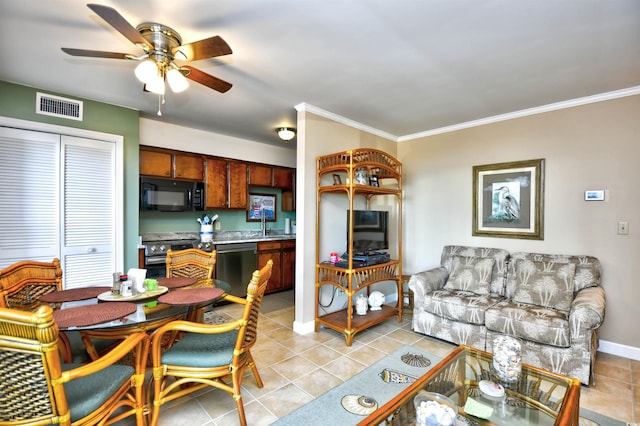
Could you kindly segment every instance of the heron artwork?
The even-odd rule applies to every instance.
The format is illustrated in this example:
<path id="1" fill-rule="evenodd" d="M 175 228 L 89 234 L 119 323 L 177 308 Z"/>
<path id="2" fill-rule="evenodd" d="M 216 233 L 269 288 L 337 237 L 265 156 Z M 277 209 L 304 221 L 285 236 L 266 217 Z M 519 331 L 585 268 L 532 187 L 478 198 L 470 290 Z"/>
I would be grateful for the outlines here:
<path id="1" fill-rule="evenodd" d="M 503 221 L 512 222 L 520 219 L 520 205 L 519 201 L 520 195 L 520 188 L 518 183 L 506 183 L 502 183 L 494 184 L 492 206 L 492 214 L 490 218 L 493 221 Z"/>

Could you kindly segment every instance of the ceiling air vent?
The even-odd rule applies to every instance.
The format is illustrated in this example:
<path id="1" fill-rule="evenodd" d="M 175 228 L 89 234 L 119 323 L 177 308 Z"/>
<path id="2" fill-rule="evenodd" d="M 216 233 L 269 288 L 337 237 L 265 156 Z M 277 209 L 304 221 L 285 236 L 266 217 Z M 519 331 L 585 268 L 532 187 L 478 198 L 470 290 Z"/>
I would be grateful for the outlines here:
<path id="1" fill-rule="evenodd" d="M 36 113 L 46 115 L 75 120 L 82 121 L 83 117 L 83 102 L 75 100 L 38 92 L 36 100 Z"/>

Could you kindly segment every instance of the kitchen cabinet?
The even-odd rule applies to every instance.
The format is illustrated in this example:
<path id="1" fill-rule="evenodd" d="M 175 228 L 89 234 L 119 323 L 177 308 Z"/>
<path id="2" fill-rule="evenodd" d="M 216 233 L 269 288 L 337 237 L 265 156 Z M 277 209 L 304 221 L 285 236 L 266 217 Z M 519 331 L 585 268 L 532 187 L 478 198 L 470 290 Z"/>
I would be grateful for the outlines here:
<path id="1" fill-rule="evenodd" d="M 208 157 L 206 161 L 207 162 L 206 175 L 206 209 L 246 209 L 248 204 L 247 165 L 242 162 L 228 160 L 218 158 Z"/>
<path id="2" fill-rule="evenodd" d="M 180 179 L 186 179 L 199 181 L 203 181 L 204 175 L 204 162 L 203 157 L 176 153 L 174 156 L 174 177 Z"/>
<path id="3" fill-rule="evenodd" d="M 146 150 L 141 148 L 139 161 L 140 167 L 140 174 L 142 175 L 171 178 L 172 176 L 173 162 L 171 153 Z"/>
<path id="4" fill-rule="evenodd" d="M 205 210 L 223 208 L 227 208 L 228 204 L 228 185 L 227 160 L 221 159 L 207 158 L 206 175 L 206 197 Z"/>
<path id="5" fill-rule="evenodd" d="M 282 245 L 282 285 L 283 289 L 293 289 L 295 286 L 295 270 L 296 248 L 296 244 L 295 240 L 283 240 Z"/>
<path id="6" fill-rule="evenodd" d="M 204 162 L 203 157 L 195 154 L 177 152 L 177 151 L 166 150 L 144 147 L 140 147 L 140 175 L 200 181 L 204 180 Z"/>
<path id="7" fill-rule="evenodd" d="M 273 187 L 278 188 L 285 190 L 290 190 L 293 188 L 294 180 L 294 169 L 279 167 L 273 167 Z"/>
<path id="8" fill-rule="evenodd" d="M 251 164 L 249 167 L 249 184 L 255 186 L 272 187 L 273 180 L 273 167 L 259 164 Z"/>
<path id="9" fill-rule="evenodd" d="M 347 346 L 351 346 L 354 336 L 361 331 L 395 316 L 402 322 L 403 285 L 402 275 L 402 165 L 397 159 L 382 151 L 369 148 L 362 148 L 353 150 L 317 157 L 316 256 L 316 292 L 315 331 L 324 326 L 344 334 Z M 383 263 L 357 267 L 354 261 L 353 241 L 354 230 L 353 223 L 354 202 L 356 198 L 365 200 L 368 209 L 372 198 L 378 196 L 387 197 L 397 208 L 397 259 Z M 334 217 L 321 214 L 325 194 L 346 196 L 350 213 L 348 221 L 347 266 L 342 268 L 322 260 L 320 251 L 321 237 L 326 234 L 326 230 L 335 227 Z M 382 305 L 381 310 L 371 310 L 365 315 L 354 315 L 354 303 L 355 295 L 364 289 L 368 297 L 371 285 L 385 281 L 394 281 L 397 300 L 396 306 Z M 332 291 L 339 290 L 347 296 L 346 308 L 327 314 L 321 314 L 319 309 L 321 289 L 325 286 L 332 286 Z M 384 184 L 379 186 L 356 181 L 356 174 L 371 170 Z M 341 183 L 335 181 L 336 173 L 340 178 Z"/>
<path id="10" fill-rule="evenodd" d="M 278 241 L 268 241 L 258 242 L 257 254 L 258 258 L 258 267 L 263 266 L 269 259 L 273 260 L 273 265 L 271 277 L 267 286 L 266 293 L 271 293 L 294 288 L 295 280 L 295 240 L 280 240 Z"/>
<path id="11" fill-rule="evenodd" d="M 229 209 L 248 209 L 248 199 L 247 164 L 245 163 L 234 161 L 229 161 L 229 173 L 228 177 L 229 197 Z"/>

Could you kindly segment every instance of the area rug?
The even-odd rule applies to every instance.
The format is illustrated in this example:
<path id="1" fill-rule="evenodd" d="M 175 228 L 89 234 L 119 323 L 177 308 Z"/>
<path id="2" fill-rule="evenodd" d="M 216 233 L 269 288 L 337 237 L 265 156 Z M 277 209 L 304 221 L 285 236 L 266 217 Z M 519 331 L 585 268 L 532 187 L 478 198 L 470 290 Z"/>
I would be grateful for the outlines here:
<path id="1" fill-rule="evenodd" d="M 325 426 L 329 424 L 344 426 L 357 424 L 378 407 L 382 406 L 410 385 L 416 379 L 428 371 L 442 359 L 440 357 L 409 346 L 404 346 L 372 365 L 343 383 L 277 421 L 272 425 L 283 426 Z M 580 426 L 624 426 L 627 424 L 586 409 L 580 409 Z M 477 423 L 459 416 L 458 425 L 477 425 Z"/>
<path id="2" fill-rule="evenodd" d="M 297 426 L 324 426 L 328 424 L 339 425 L 355 425 L 361 421 L 371 412 L 373 407 L 381 407 L 406 388 L 416 379 L 428 371 L 442 359 L 440 357 L 409 346 L 404 346 L 368 367 L 364 370 L 316 399 L 272 424 L 282 426 L 288 425 Z M 402 361 L 403 355 L 410 363 Z M 352 411 L 359 411 L 363 414 L 357 414 Z"/>

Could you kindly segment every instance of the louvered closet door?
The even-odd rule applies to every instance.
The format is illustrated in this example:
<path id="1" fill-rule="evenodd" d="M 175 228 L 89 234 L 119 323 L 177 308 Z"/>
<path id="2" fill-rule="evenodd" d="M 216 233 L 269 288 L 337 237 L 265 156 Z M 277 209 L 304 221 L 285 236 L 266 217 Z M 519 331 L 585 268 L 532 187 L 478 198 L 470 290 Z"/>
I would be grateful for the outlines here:
<path id="1" fill-rule="evenodd" d="M 27 259 L 50 262 L 54 258 L 59 256 L 59 219 L 60 215 L 59 194 L 60 169 L 59 164 L 60 136 L 55 134 L 0 127 L 0 270 L 16 262 Z"/>
<path id="2" fill-rule="evenodd" d="M 62 161 L 64 173 L 64 185 L 62 239 L 62 253 L 65 276 L 65 288 L 75 288 L 90 285 L 110 285 L 116 263 L 115 256 L 115 220 L 116 192 L 115 173 L 116 167 L 114 143 L 76 137 L 62 136 Z"/>

